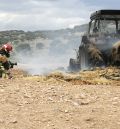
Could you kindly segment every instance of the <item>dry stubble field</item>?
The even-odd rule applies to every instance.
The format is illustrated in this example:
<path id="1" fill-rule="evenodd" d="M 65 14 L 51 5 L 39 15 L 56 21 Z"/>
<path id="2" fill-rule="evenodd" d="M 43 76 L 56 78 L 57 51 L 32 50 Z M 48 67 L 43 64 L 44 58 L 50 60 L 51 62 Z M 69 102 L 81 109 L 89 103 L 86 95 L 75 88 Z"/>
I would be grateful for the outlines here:
<path id="1" fill-rule="evenodd" d="M 53 73 L 49 75 L 45 76 L 28 76 L 19 70 L 13 70 L 14 78 L 10 80 L 8 79 L 0 79 L 0 129 L 120 129 L 120 88 L 118 75 L 115 79 L 109 79 L 114 76 L 112 76 L 113 72 L 111 68 L 106 70 L 87 71 L 77 74 L 71 74 Z M 114 73 L 118 74 L 119 70 L 117 69 Z"/>

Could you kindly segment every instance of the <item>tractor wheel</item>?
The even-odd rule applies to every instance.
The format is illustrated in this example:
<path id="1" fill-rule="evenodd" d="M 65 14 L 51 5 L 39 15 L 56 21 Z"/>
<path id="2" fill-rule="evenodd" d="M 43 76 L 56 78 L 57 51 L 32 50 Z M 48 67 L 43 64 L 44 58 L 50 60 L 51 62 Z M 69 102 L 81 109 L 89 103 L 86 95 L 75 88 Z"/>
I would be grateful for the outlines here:
<path id="1" fill-rule="evenodd" d="M 80 70 L 80 65 L 76 60 L 71 58 L 69 62 L 69 70 L 72 71 L 76 71 Z"/>

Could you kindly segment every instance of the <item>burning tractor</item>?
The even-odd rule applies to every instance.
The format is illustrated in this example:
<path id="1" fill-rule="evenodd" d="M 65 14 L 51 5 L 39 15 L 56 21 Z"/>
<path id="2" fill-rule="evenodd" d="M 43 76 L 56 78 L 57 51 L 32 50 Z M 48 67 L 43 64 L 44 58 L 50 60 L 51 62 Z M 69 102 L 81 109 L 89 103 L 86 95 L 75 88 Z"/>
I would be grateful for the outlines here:
<path id="1" fill-rule="evenodd" d="M 83 69 L 88 69 L 92 67 L 97 67 L 113 65 L 120 65 L 120 10 L 101 10 L 97 11 L 92 14 L 91 15 L 87 34 L 85 34 L 82 37 L 81 43 L 77 52 L 77 56 L 76 59 L 72 59 L 71 57 L 69 64 L 69 69 L 73 71 L 77 71 Z"/>

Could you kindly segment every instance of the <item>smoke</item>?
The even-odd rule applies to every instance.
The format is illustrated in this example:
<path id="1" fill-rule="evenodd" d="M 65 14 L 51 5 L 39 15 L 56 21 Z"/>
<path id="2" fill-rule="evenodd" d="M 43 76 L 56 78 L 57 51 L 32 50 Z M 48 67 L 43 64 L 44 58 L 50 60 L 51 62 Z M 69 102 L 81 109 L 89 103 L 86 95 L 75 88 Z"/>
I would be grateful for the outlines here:
<path id="1" fill-rule="evenodd" d="M 15 51 L 14 58 L 18 63 L 18 67 L 26 71 L 30 74 L 34 75 L 38 75 L 47 74 L 53 71 L 58 70 L 66 71 L 69 69 L 67 69 L 69 65 L 69 59 L 71 58 L 75 59 L 76 57 L 76 51 L 78 51 L 81 41 L 81 34 L 77 32 L 78 33 L 72 32 L 74 33 L 67 32 L 63 32 L 63 31 L 52 33 L 50 30 L 49 35 L 46 36 L 49 38 L 31 40 L 20 43 L 15 47 Z M 108 35 L 109 36 L 103 35 L 105 36 L 101 36 L 98 40 L 94 39 L 90 39 L 93 40 L 90 42 L 95 43 L 96 47 L 102 52 L 104 52 L 104 55 L 108 58 L 111 53 L 112 48 L 113 44 L 119 40 L 119 38 Z"/>
<path id="2" fill-rule="evenodd" d="M 67 71 L 67 68 L 69 64 L 69 59 L 76 56 L 76 54 L 74 50 L 74 48 L 78 48 L 80 44 L 80 37 L 79 39 L 75 38 L 73 38 L 70 40 L 68 39 L 66 40 L 62 38 L 55 38 L 52 40 L 46 46 L 46 43 L 44 42 L 41 48 L 31 47 L 31 48 L 24 44 L 23 43 L 23 47 L 21 43 L 20 45 L 16 47 L 16 51 L 14 57 L 15 55 L 15 59 L 18 63 L 18 67 L 26 71 L 30 74 L 34 75 L 38 75 L 47 74 L 55 70 L 58 70 Z M 30 42 L 27 43 L 29 44 L 33 44 L 34 42 L 32 41 Z M 40 42 L 42 41 L 37 41 Z M 24 47 L 27 46 L 26 48 Z"/>

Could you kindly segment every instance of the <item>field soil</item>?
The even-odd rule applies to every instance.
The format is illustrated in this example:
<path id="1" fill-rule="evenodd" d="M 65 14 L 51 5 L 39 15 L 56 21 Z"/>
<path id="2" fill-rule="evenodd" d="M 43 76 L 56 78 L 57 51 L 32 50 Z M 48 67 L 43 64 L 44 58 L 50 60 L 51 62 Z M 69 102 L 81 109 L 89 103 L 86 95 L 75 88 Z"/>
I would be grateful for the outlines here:
<path id="1" fill-rule="evenodd" d="M 77 73 L 67 73 L 55 72 L 45 76 L 32 76 L 20 70 L 13 70 L 13 79 L 9 79 L 5 78 L 0 79 L 0 129 L 120 129 L 120 78 L 119 80 L 120 73 L 119 69 L 113 68 L 109 68 L 105 69 L 98 69 L 91 71 L 84 71 Z"/>

